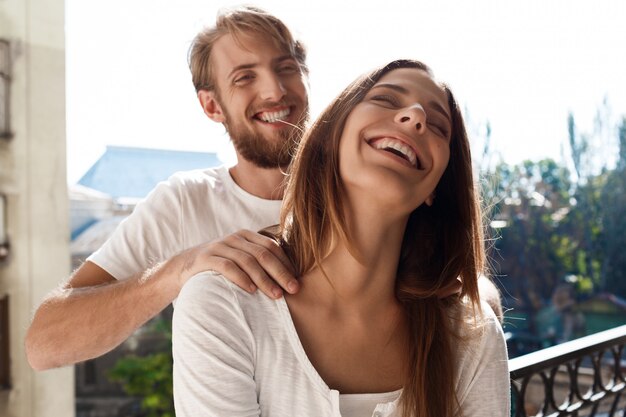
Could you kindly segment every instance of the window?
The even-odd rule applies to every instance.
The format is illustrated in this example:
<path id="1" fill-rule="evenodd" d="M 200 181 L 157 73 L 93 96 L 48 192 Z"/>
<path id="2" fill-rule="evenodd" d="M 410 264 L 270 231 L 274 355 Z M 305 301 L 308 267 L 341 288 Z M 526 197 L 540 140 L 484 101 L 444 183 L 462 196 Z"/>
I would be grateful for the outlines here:
<path id="1" fill-rule="evenodd" d="M 9 118 L 10 116 L 9 108 L 10 104 L 10 83 L 11 79 L 10 74 L 10 43 L 6 40 L 0 39 L 0 139 L 7 139 L 11 137 Z"/>
<path id="2" fill-rule="evenodd" d="M 8 317 L 9 311 L 8 295 L 6 295 L 0 299 L 0 390 L 5 389 L 10 389 L 10 357 L 9 350 L 10 346 L 9 341 L 9 321 Z"/>

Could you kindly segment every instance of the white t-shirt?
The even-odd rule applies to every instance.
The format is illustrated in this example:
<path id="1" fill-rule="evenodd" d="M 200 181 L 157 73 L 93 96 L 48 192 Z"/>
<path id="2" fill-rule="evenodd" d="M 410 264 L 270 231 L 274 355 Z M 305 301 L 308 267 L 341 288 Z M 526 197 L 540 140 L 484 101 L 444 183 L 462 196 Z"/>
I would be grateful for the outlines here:
<path id="1" fill-rule="evenodd" d="M 278 222 L 281 200 L 265 200 L 247 193 L 234 182 L 226 167 L 176 173 L 166 181 L 161 183 L 138 205 L 130 216 L 123 221 L 108 241 L 97 251 L 92 254 L 88 259 L 101 267 L 117 279 L 125 279 L 154 265 L 188 248 L 220 238 L 242 229 L 259 230 Z"/>
<path id="2" fill-rule="evenodd" d="M 216 416 L 243 416 L 290 417 L 294 416 L 341 417 L 340 393 L 328 387 L 308 359 L 299 339 L 284 298 L 273 300 L 259 293 L 250 294 L 240 289 L 219 275 L 205 272 L 191 278 L 180 293 L 173 319 L 174 394 L 177 417 Z M 456 343 L 459 372 L 455 382 L 456 390 L 463 417 L 508 417 L 510 412 L 508 361 L 503 332 L 491 309 L 484 303 L 485 324 L 462 343 Z M 373 411 L 365 415 L 380 417 L 400 417 L 399 393 L 381 396 Z M 363 395 L 361 400 L 367 402 L 373 396 Z M 353 397 L 348 400 L 360 402 L 358 397 Z"/>

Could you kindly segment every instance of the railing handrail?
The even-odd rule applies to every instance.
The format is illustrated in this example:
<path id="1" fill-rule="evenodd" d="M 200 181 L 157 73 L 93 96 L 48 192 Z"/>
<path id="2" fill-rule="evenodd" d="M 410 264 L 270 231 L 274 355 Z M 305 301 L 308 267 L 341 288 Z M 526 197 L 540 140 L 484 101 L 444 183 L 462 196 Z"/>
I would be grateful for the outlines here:
<path id="1" fill-rule="evenodd" d="M 626 325 L 618 327 L 587 336 L 547 348 L 509 360 L 510 379 L 518 379 L 525 376 L 579 357 L 589 352 L 595 352 L 606 347 L 611 347 L 619 344 L 626 343 Z"/>

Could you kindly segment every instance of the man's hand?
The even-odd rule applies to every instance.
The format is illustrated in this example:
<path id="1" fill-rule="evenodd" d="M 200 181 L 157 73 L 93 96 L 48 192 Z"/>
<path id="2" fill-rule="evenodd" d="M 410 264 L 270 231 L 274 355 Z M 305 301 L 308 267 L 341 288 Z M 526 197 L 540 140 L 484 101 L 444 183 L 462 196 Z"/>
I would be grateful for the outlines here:
<path id="1" fill-rule="evenodd" d="M 184 267 L 180 274 L 183 282 L 197 273 L 209 269 L 221 274 L 246 291 L 253 292 L 258 288 L 265 294 L 272 298 L 280 298 L 284 290 L 291 294 L 297 293 L 300 285 L 295 278 L 292 264 L 283 251 L 274 240 L 255 232 L 247 230 L 241 230 L 222 239 L 194 247 L 180 254 L 184 260 Z"/>
<path id="2" fill-rule="evenodd" d="M 503 318 L 503 310 L 499 291 L 495 285 L 490 279 L 483 275 L 480 275 L 478 279 L 478 287 L 480 298 L 486 302 L 492 308 L 498 319 L 502 324 Z M 439 298 L 443 299 L 452 296 L 457 296 L 461 293 L 462 287 L 462 282 L 460 276 L 455 282 L 444 288 L 437 294 Z"/>
<path id="3" fill-rule="evenodd" d="M 478 286 L 479 292 L 481 299 L 485 301 L 493 310 L 500 323 L 502 323 L 504 318 L 503 313 L 502 301 L 499 290 L 491 280 L 485 276 L 481 275 L 478 281 Z"/>

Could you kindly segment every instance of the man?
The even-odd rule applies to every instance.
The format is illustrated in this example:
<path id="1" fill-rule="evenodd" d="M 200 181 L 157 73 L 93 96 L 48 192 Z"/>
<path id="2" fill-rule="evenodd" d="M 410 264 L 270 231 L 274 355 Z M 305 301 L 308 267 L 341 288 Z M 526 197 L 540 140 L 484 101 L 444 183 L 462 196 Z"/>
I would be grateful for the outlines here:
<path id="1" fill-rule="evenodd" d="M 233 142 L 237 156 L 237 164 L 230 169 L 220 168 L 176 174 L 168 182 L 160 184 L 118 229 L 107 243 L 83 264 L 66 283 L 46 297 L 36 312 L 26 338 L 26 350 L 29 362 L 34 369 L 40 370 L 72 364 L 99 356 L 114 348 L 173 301 L 186 281 L 200 271 L 214 270 L 230 278 L 241 287 L 254 291 L 257 286 L 266 294 L 276 298 L 283 294 L 280 286 L 291 293 L 297 292 L 298 285 L 285 254 L 270 240 L 251 231 L 277 223 L 283 190 L 284 173 L 308 116 L 308 104 L 306 51 L 281 21 L 262 10 L 247 7 L 218 15 L 216 26 L 198 33 L 191 47 L 189 59 L 192 79 L 205 114 L 213 121 L 224 124 Z"/>
<path id="2" fill-rule="evenodd" d="M 241 229 L 256 230 L 277 223 L 281 201 L 284 172 L 308 116 L 307 68 L 305 63 L 306 51 L 280 20 L 256 8 L 243 8 L 219 15 L 215 27 L 202 31 L 195 39 L 190 50 L 190 69 L 202 108 L 210 119 L 224 124 L 234 144 L 238 162 L 234 167 L 182 173 L 159 185 L 119 228 L 108 242 L 82 265 L 65 284 L 46 298 L 36 312 L 26 338 L 26 350 L 29 362 L 34 369 L 41 370 L 75 363 L 102 355 L 115 347 L 174 300 L 187 279 L 201 271 L 212 269 L 230 277 L 241 286 L 249 289 L 253 284 L 249 277 L 267 294 L 280 298 L 283 291 L 267 277 L 266 270 L 291 293 L 297 291 L 298 284 L 287 267 L 289 263 L 282 251 L 268 239 L 251 232 L 233 233 Z M 230 235 L 223 240 L 215 243 L 215 239 Z"/>

